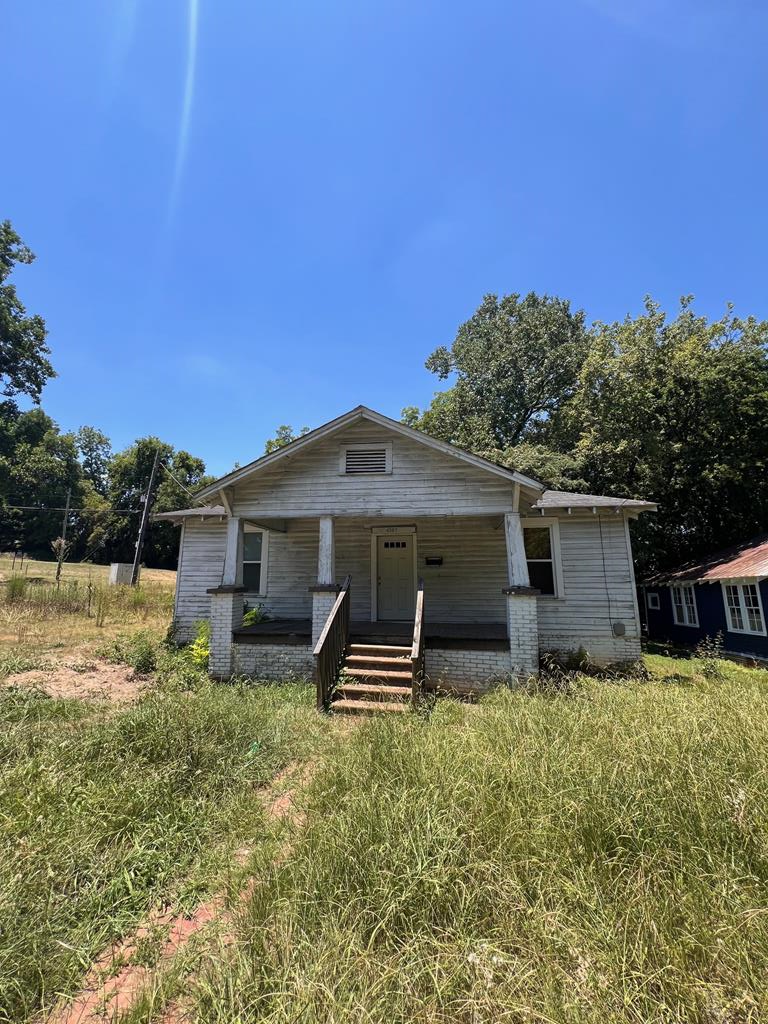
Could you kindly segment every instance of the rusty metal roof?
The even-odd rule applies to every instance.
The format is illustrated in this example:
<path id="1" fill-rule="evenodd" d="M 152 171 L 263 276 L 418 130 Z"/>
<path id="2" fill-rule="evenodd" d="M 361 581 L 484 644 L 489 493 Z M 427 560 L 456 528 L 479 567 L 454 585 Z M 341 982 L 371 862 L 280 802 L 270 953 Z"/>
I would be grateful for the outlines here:
<path id="1" fill-rule="evenodd" d="M 672 570 L 657 574 L 645 580 L 645 584 L 657 584 L 681 582 L 709 582 L 727 579 L 743 578 L 768 577 L 768 534 L 763 534 L 710 555 L 697 562 L 691 562 Z"/>

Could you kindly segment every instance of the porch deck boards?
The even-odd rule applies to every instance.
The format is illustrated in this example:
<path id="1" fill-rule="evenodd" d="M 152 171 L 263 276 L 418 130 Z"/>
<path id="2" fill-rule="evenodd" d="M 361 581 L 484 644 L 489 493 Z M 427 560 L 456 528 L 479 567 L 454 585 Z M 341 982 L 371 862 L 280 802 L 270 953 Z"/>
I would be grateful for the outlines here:
<path id="1" fill-rule="evenodd" d="M 506 623 L 428 623 L 424 627 L 426 647 L 431 648 L 498 649 L 503 650 L 509 645 Z M 233 631 L 233 642 L 245 644 L 266 644 L 309 645 L 311 641 L 311 619 L 273 619 L 253 625 L 241 627 Z M 387 643 L 410 646 L 413 632 L 413 624 L 409 622 L 366 622 L 353 620 L 350 625 L 350 641 L 356 643 Z"/>

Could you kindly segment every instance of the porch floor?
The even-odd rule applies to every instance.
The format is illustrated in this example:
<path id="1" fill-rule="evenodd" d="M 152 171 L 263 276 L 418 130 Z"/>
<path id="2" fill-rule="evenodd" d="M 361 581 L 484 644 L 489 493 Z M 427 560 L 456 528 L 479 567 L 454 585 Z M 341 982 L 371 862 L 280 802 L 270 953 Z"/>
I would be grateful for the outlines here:
<path id="1" fill-rule="evenodd" d="M 425 643 L 428 648 L 441 649 L 451 648 L 505 650 L 508 646 L 508 636 L 506 623 L 440 623 L 426 622 L 424 627 Z M 241 627 L 233 631 L 234 643 L 251 644 L 279 644 L 310 646 L 311 642 L 311 619 L 273 619 L 253 625 Z M 410 621 L 398 622 L 378 621 L 374 622 L 352 621 L 350 625 L 350 642 L 390 644 L 410 646 L 412 639 L 413 625 Z"/>

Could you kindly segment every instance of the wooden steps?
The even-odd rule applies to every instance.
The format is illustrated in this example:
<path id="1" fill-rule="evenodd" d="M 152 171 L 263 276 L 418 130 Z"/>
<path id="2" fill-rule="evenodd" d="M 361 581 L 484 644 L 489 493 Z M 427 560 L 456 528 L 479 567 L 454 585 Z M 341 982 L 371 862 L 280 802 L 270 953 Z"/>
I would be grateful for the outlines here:
<path id="1" fill-rule="evenodd" d="M 412 687 L 411 649 L 407 646 L 387 644 L 348 644 L 331 707 L 333 712 L 357 714 L 364 713 L 400 713 L 409 710 Z"/>
<path id="2" fill-rule="evenodd" d="M 344 699 L 333 701 L 331 708 L 334 713 L 360 714 L 375 713 L 403 713 L 409 711 L 409 704 L 403 703 L 363 700 L 356 700 Z"/>

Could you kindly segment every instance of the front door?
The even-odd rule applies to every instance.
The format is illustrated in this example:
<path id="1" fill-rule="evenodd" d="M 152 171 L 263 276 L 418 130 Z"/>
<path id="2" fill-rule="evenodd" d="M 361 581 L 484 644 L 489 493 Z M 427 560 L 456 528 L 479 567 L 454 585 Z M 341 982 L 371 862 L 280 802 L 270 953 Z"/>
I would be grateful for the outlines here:
<path id="1" fill-rule="evenodd" d="M 377 619 L 382 620 L 412 620 L 415 613 L 414 550 L 415 534 L 393 536 L 378 536 L 377 561 L 378 588 L 377 593 Z"/>

